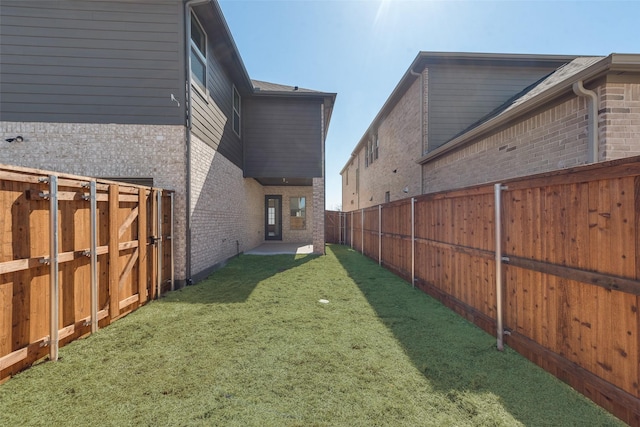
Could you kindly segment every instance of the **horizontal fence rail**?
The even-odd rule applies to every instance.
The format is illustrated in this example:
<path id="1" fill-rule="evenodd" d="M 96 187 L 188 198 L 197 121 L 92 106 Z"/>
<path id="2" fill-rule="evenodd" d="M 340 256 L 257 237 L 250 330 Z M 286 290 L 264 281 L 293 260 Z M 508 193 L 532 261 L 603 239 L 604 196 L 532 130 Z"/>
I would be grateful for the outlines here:
<path id="1" fill-rule="evenodd" d="M 52 361 L 58 358 L 58 347 L 107 325 L 172 288 L 171 251 L 172 193 L 165 190 L 22 168 L 0 165 L 0 231 L 1 235 L 0 260 L 0 380 L 9 377 L 47 355 Z"/>
<path id="2" fill-rule="evenodd" d="M 468 188 L 431 194 L 339 214 L 345 225 L 342 242 L 369 257 L 421 289 L 498 338 L 498 348 L 504 342 L 631 425 L 640 425 L 640 232 L 640 157 L 635 157 Z"/>

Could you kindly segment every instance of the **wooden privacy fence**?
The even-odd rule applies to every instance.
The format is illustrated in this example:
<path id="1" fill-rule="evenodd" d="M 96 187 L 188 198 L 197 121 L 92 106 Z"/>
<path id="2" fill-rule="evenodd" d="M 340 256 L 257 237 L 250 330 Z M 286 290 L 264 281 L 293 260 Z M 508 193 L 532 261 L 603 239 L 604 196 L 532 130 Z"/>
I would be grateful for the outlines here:
<path id="1" fill-rule="evenodd" d="M 330 243 L 343 244 L 344 242 L 342 237 L 343 233 L 344 222 L 343 213 L 338 211 L 325 211 L 325 242 Z"/>
<path id="2" fill-rule="evenodd" d="M 48 354 L 51 361 L 58 358 L 58 347 L 107 325 L 173 287 L 173 252 L 172 243 L 173 193 L 165 190 L 0 165 L 0 300 L 0 379 L 8 377 Z"/>
<path id="3" fill-rule="evenodd" d="M 498 338 L 498 348 L 504 342 L 631 425 L 640 425 L 640 316 L 638 312 L 640 289 L 640 156 L 464 189 L 431 194 L 337 215 L 345 226 L 338 239 L 377 261 Z"/>

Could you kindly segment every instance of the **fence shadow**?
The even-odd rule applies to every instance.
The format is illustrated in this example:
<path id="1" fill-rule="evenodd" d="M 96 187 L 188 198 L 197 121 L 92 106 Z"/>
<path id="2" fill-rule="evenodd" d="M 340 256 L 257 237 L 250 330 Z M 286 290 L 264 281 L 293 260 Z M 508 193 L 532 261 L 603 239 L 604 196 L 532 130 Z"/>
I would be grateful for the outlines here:
<path id="1" fill-rule="evenodd" d="M 496 339 L 421 291 L 347 246 L 332 245 L 330 249 L 364 295 L 382 323 L 391 331 L 417 370 L 424 375 L 435 390 L 443 393 L 469 415 L 471 424 L 483 411 L 464 397 L 473 394 L 493 393 L 510 414 L 527 425 L 558 425 L 558 418 L 572 405 L 582 405 L 586 413 L 597 414 L 591 403 L 578 394 L 559 386 L 558 380 L 508 347 L 503 353 L 496 350 Z"/>
<path id="2" fill-rule="evenodd" d="M 185 302 L 199 304 L 242 303 L 246 301 L 259 283 L 268 278 L 285 271 L 302 265 L 312 260 L 318 256 L 313 254 L 303 255 L 247 255 L 243 254 L 231 260 L 224 268 L 213 273 L 205 279 L 192 286 L 187 287 L 171 293 L 163 300 L 167 302 Z M 244 262 L 248 256 L 252 259 L 251 263 Z"/>

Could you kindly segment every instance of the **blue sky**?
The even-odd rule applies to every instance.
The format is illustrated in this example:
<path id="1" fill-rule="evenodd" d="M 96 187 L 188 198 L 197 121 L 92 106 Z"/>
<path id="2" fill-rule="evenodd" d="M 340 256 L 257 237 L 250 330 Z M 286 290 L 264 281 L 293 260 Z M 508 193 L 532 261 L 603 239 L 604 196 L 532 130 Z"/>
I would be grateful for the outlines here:
<path id="1" fill-rule="evenodd" d="M 220 0 L 221 7 L 249 74 L 254 79 L 338 93 L 326 143 L 326 203 L 328 210 L 341 206 L 341 179 L 339 173 L 357 143 L 419 51 L 431 51 L 606 55 L 613 53 L 640 53 L 640 1 L 526 1 L 328 0 L 277 1 L 273 0 Z"/>

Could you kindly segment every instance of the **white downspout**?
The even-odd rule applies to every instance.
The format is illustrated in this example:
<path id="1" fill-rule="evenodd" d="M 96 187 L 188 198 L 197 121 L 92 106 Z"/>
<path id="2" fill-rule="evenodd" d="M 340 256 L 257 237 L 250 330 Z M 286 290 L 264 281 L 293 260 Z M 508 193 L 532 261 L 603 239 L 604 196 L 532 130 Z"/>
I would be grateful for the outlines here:
<path id="1" fill-rule="evenodd" d="M 573 84 L 573 90 L 576 95 L 583 97 L 587 97 L 587 101 L 589 114 L 588 157 L 588 163 L 594 163 L 599 161 L 599 142 L 598 119 L 598 96 L 595 91 L 585 89 L 582 79 Z"/>

